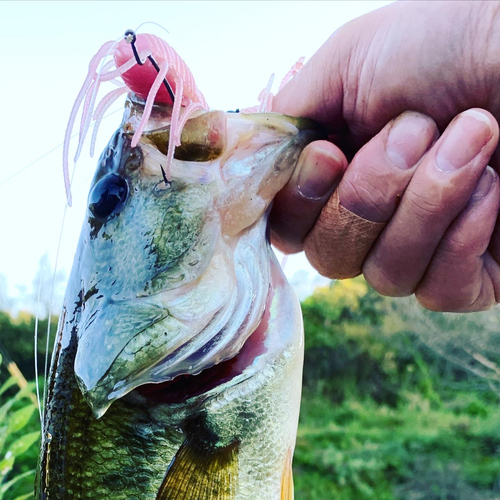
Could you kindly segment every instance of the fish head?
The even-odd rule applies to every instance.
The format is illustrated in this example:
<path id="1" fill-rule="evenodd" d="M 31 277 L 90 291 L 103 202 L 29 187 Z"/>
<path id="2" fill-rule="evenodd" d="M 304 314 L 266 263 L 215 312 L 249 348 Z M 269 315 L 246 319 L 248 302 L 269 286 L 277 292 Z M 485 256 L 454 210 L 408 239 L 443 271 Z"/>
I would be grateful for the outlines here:
<path id="1" fill-rule="evenodd" d="M 78 318 L 72 327 L 77 339 L 75 374 L 84 397 L 97 417 L 102 416 L 113 401 L 146 384 L 161 384 L 182 375 L 195 375 L 235 356 L 258 325 L 265 309 L 269 286 L 268 245 L 266 241 L 266 217 L 273 198 L 289 179 L 302 149 L 319 135 L 316 125 L 309 121 L 275 114 L 244 114 L 216 111 L 199 113 L 186 122 L 168 177 L 166 171 L 171 106 L 155 106 L 148 125 L 137 147 L 131 147 L 131 138 L 141 116 L 143 104 L 131 97 L 127 103 L 123 122 L 100 157 L 90 191 L 86 216 L 73 269 L 67 299 L 78 296 Z"/>

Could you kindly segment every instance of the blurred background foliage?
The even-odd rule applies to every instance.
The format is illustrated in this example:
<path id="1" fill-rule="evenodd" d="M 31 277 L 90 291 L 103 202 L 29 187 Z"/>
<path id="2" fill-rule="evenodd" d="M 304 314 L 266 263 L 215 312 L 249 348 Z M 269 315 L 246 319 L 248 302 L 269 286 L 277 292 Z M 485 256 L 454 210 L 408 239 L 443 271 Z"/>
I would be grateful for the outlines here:
<path id="1" fill-rule="evenodd" d="M 467 315 L 448 315 L 422 312 L 413 301 L 380 297 L 361 278 L 334 283 L 327 288 L 319 288 L 302 303 L 306 335 L 303 398 L 294 467 L 297 500 L 483 500 L 500 499 L 500 408 L 499 404 L 500 350 L 497 308 L 487 313 Z M 0 314 L 0 340 L 9 357 L 0 367 L 0 500 L 31 498 L 38 451 L 39 419 L 33 399 L 34 385 L 20 383 L 7 369 L 10 357 L 29 381 L 34 379 L 33 335 L 35 320 L 29 313 L 19 313 L 15 319 L 5 312 Z M 48 322 L 45 318 L 38 324 L 42 345 Z M 38 353 L 39 364 L 43 373 L 44 356 Z"/>
<path id="2" fill-rule="evenodd" d="M 33 483 L 34 483 L 38 444 L 40 436 L 38 414 L 34 389 L 34 383 L 28 383 L 15 364 L 9 359 L 5 361 L 0 353 L 0 375 L 3 381 L 0 385 L 0 500 L 6 500 L 10 499 L 21 500 L 33 498 Z"/>
<path id="3" fill-rule="evenodd" d="M 456 315 L 425 312 L 416 305 L 414 299 L 393 299 L 381 297 L 359 278 L 335 283 L 331 287 L 318 289 L 302 303 L 305 326 L 305 360 L 302 408 L 294 466 L 297 499 L 324 500 L 328 499 L 351 500 L 373 499 L 382 500 L 480 500 L 500 498 L 500 411 L 497 387 L 500 357 L 493 346 L 498 347 L 498 310 L 480 314 Z"/>

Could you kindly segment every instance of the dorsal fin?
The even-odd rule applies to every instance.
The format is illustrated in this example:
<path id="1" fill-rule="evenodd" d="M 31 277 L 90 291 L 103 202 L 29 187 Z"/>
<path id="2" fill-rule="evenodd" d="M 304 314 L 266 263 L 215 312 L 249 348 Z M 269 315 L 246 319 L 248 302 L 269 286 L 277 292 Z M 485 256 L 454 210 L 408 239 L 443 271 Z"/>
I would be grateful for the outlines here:
<path id="1" fill-rule="evenodd" d="M 205 441 L 186 438 L 171 463 L 155 500 L 232 500 L 236 498 L 238 471 L 238 454 L 239 444 L 236 440 L 224 447 L 211 446 Z"/>

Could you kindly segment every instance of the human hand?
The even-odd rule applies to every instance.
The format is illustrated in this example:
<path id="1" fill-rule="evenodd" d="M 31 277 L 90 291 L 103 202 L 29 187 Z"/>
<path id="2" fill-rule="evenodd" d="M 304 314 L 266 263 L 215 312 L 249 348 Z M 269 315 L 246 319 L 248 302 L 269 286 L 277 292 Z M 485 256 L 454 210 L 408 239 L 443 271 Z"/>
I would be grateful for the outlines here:
<path id="1" fill-rule="evenodd" d="M 346 172 L 347 160 L 338 147 L 324 141 L 312 144 L 304 152 L 294 178 L 277 197 L 271 218 L 272 238 L 277 247 L 288 253 L 302 250 L 306 235 L 314 228 L 306 240 L 306 254 L 321 273 L 330 277 L 350 277 L 363 272 L 368 282 L 382 294 L 398 296 L 416 293 L 418 299 L 429 309 L 461 311 L 486 309 L 497 302 L 500 295 L 500 240 L 498 228 L 492 235 L 499 206 L 499 186 L 497 174 L 486 166 L 497 145 L 498 127 L 493 116 L 485 111 L 473 110 L 456 117 L 437 142 L 438 130 L 434 121 L 418 113 L 406 113 L 380 130 L 380 120 L 389 120 L 406 107 L 423 111 L 432 116 L 440 128 L 470 104 L 481 103 L 498 116 L 494 95 L 485 90 L 490 76 L 478 77 L 480 71 L 471 61 L 463 62 L 463 78 L 452 80 L 455 58 L 443 69 L 447 57 L 438 65 L 431 52 L 431 64 L 412 53 L 423 30 L 414 11 L 409 18 L 417 23 L 413 35 L 407 23 L 409 14 L 403 7 L 392 6 L 355 21 L 357 32 L 349 24 L 335 34 L 295 79 L 276 96 L 274 110 L 313 117 L 337 132 L 341 149 L 358 151 Z M 310 85 L 329 68 L 340 64 L 341 59 L 350 61 L 352 69 L 335 80 L 335 74 L 323 77 L 323 85 Z M 393 52 L 384 55 L 377 43 L 376 21 L 386 32 L 385 41 L 392 40 Z M 373 58 L 365 57 L 358 73 L 352 71 L 353 61 L 365 51 L 361 38 L 371 32 L 368 43 Z M 477 87 L 482 85 L 484 91 L 477 95 L 467 86 L 467 71 L 475 71 Z M 338 213 L 336 200 L 331 198 L 314 227 L 314 222 L 337 185 L 336 192 L 343 208 Z M 397 4 L 416 10 L 433 21 L 438 17 L 436 12 L 422 12 L 418 4 Z M 444 71 L 448 78 L 442 81 L 439 100 L 432 89 Z M 335 94 L 337 88 L 356 89 L 357 100 L 348 92 Z M 463 3 L 456 7 L 454 22 L 465 12 Z M 405 87 L 398 72 L 406 76 L 412 84 Z M 405 50 L 410 56 L 405 67 L 395 61 L 404 61 Z M 463 166 L 456 170 L 450 166 L 460 160 Z M 482 15 L 488 6 L 482 5 L 478 12 Z M 441 43 L 450 43 L 449 33 Z M 363 88 L 363 77 L 367 82 L 369 89 Z M 371 138 L 360 151 L 358 146 Z M 394 36 L 405 35 L 396 43 Z M 431 4 L 442 10 L 444 4 Z M 434 39 L 433 52 L 439 51 Z M 361 20 L 369 27 L 362 30 Z M 465 4 L 470 15 L 471 4 Z"/>

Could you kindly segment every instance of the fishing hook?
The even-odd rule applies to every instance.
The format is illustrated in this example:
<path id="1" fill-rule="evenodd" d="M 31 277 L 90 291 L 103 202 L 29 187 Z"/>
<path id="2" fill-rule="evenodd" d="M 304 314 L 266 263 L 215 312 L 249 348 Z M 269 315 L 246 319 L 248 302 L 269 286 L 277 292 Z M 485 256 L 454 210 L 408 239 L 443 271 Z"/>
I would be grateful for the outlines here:
<path id="1" fill-rule="evenodd" d="M 141 61 L 135 44 L 136 40 L 136 36 L 134 30 L 126 30 L 124 36 L 124 38 L 127 43 L 131 44 L 134 56 L 138 65 L 142 66 L 145 63 Z M 173 103 L 174 101 L 174 94 L 172 89 L 166 78 L 164 78 L 163 82 L 166 88 Z M 154 58 L 149 54 L 148 59 L 159 74 L 160 69 Z"/>
<path id="2" fill-rule="evenodd" d="M 165 184 L 167 188 L 168 187 L 170 186 L 170 183 L 167 178 L 166 173 L 162 165 L 160 165 L 163 178 Z"/>

